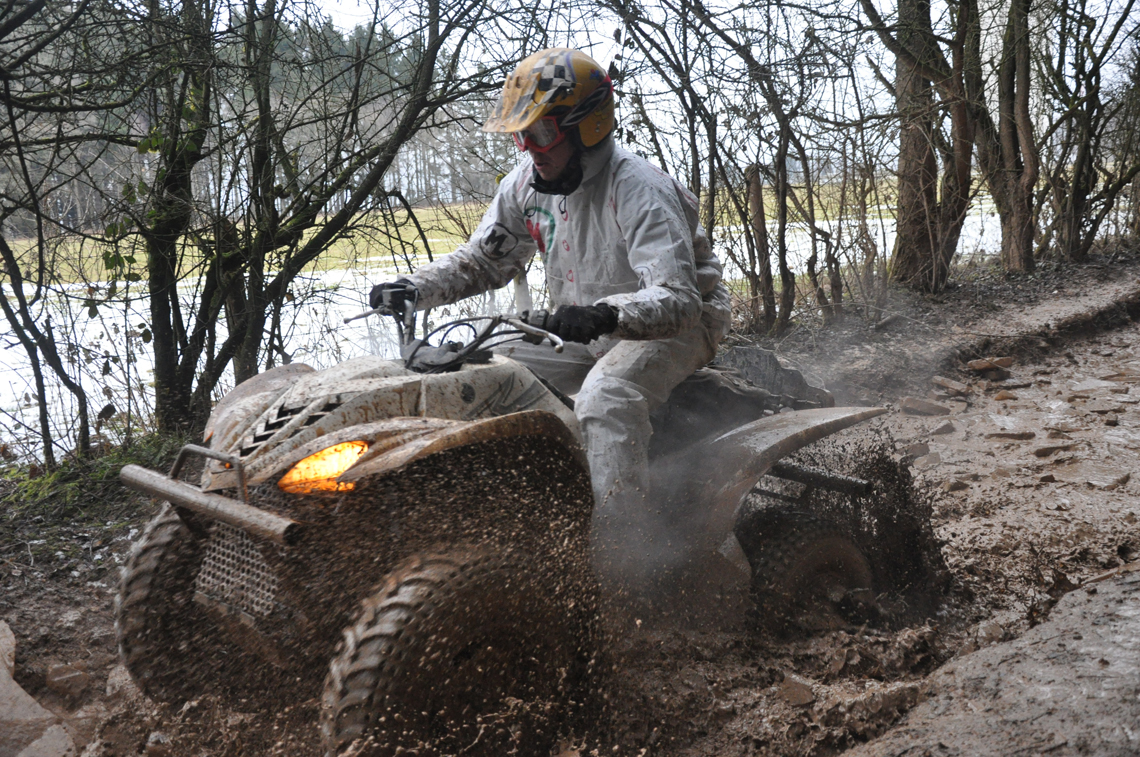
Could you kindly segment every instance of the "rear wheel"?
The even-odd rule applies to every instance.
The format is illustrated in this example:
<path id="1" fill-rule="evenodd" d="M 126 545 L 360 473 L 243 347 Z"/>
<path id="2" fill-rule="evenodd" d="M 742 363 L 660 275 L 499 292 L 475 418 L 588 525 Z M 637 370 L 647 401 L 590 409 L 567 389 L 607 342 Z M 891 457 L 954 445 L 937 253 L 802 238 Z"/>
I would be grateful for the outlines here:
<path id="1" fill-rule="evenodd" d="M 908 467 L 898 461 L 893 442 L 884 433 L 873 431 L 854 440 L 833 437 L 800 450 L 788 461 L 817 470 L 860 479 L 870 484 L 865 493 L 855 494 L 808 486 L 777 477 L 762 478 L 761 488 L 746 499 L 735 532 L 754 570 L 753 590 L 760 607 L 762 624 L 775 629 L 799 626 L 803 631 L 843 623 L 857 626 L 866 623 L 896 628 L 923 621 L 938 611 L 949 584 L 949 574 L 932 527 L 932 499 L 928 492 L 915 486 Z M 804 613 L 799 597 L 828 597 L 821 611 Z M 802 583 L 811 574 L 818 578 L 807 581 L 808 589 Z"/>
<path id="2" fill-rule="evenodd" d="M 526 560 L 488 548 L 457 549 L 414 557 L 390 574 L 383 588 L 365 601 L 357 622 L 345 631 L 345 638 L 326 679 L 322 707 L 322 741 L 327 757 L 345 754 L 379 756 L 413 750 L 419 755 L 464 753 L 481 755 L 540 754 L 551 748 L 575 687 L 586 671 L 591 643 L 591 602 L 572 599 L 579 589 L 588 597 L 589 587 L 554 586 Z"/>
<path id="3" fill-rule="evenodd" d="M 736 534 L 753 570 L 752 591 L 760 626 L 782 633 L 796 627 L 809 631 L 831 630 L 876 619 L 878 613 L 874 593 L 874 575 L 869 561 L 852 536 L 839 525 L 829 523 L 801 509 L 782 503 L 768 501 L 747 514 L 737 525 Z"/>

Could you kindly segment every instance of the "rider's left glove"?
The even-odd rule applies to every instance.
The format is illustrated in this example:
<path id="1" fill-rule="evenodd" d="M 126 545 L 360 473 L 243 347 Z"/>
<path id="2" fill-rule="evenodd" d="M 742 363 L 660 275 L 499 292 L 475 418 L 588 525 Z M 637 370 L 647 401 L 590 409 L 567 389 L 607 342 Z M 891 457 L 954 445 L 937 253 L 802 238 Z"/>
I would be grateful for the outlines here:
<path id="1" fill-rule="evenodd" d="M 618 325 L 617 310 L 603 303 L 590 306 L 579 306 L 569 305 L 561 306 L 550 318 L 545 328 L 566 341 L 588 343 L 601 336 L 612 333 Z"/>
<path id="2" fill-rule="evenodd" d="M 418 292 L 415 286 L 406 279 L 398 279 L 394 282 L 386 282 L 374 286 L 370 292 L 369 299 L 370 307 L 374 309 L 383 308 L 383 314 L 396 316 L 402 318 L 405 314 L 409 302 L 414 302 L 418 297 Z"/>

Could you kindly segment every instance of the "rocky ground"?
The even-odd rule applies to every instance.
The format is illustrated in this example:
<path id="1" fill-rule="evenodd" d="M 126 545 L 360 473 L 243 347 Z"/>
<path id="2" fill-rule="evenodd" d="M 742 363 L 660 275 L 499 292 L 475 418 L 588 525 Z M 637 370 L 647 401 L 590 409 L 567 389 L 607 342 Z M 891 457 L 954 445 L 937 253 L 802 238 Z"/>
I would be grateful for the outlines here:
<path id="1" fill-rule="evenodd" d="M 1140 749 L 1138 574 L 1130 571 L 1140 542 L 1140 323 L 1140 259 L 1120 254 L 1084 265 L 1011 280 L 986 270 L 963 271 L 954 289 L 937 299 L 898 295 L 884 310 L 825 330 L 801 330 L 771 347 L 792 364 L 823 378 L 842 403 L 889 405 L 882 419 L 844 434 L 852 445 L 887 436 L 932 503 L 933 525 L 952 579 L 933 610 L 904 624 L 874 623 L 788 638 L 753 632 L 738 615 L 721 618 L 719 627 L 648 626 L 612 641 L 597 711 L 563 740 L 560 757 L 591 754 L 730 755 L 887 755 L 1136 754 Z M 0 727 L 0 755 L 72 755 L 169 755 L 314 754 L 315 701 L 268 714 L 223 710 L 204 700 L 174 711 L 141 699 L 116 659 L 111 618 L 116 567 L 135 532 L 120 528 L 71 533 L 83 550 L 37 561 L 25 543 L 0 544 L 0 617 L 14 634 L 7 644 L 0 625 L 0 652 L 15 645 L 11 665 L 0 664 L 0 713 L 22 712 L 22 728 Z M 6 669 L 28 697 L 5 685 Z"/>

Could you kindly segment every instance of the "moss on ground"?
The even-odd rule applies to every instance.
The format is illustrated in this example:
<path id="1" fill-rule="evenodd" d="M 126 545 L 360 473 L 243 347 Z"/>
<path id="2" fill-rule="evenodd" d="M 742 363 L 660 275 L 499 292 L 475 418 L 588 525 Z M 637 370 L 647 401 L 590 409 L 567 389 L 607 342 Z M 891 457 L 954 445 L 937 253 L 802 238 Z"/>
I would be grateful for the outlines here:
<path id="1" fill-rule="evenodd" d="M 133 463 L 157 470 L 167 470 L 185 439 L 174 436 L 156 434 L 136 439 L 129 445 L 113 448 L 85 459 L 68 457 L 54 470 L 44 471 L 35 465 L 12 466 L 0 471 L 0 560 L 8 560 L 18 555 L 21 562 L 56 562 L 79 558 L 95 544 L 108 542 L 138 526 L 154 512 L 154 505 L 149 499 L 124 487 L 117 477 L 122 466 Z"/>

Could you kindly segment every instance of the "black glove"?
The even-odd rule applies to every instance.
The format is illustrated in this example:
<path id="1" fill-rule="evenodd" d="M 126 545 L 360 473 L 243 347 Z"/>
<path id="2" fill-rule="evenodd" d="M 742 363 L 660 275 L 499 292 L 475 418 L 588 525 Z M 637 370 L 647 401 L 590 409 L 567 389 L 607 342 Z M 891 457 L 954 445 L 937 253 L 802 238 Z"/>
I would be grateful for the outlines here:
<path id="1" fill-rule="evenodd" d="M 374 286 L 370 292 L 369 301 L 371 309 L 384 308 L 384 314 L 396 316 L 402 318 L 405 314 L 408 301 L 414 302 L 418 297 L 418 292 L 415 286 L 409 281 L 405 279 L 399 279 L 394 282 L 387 282 Z"/>
<path id="2" fill-rule="evenodd" d="M 608 304 L 598 304 L 590 306 L 576 306 L 572 305 L 562 306 L 549 318 L 545 329 L 555 334 L 564 340 L 573 342 L 588 343 L 601 336 L 613 332 L 618 324 L 617 311 Z"/>

